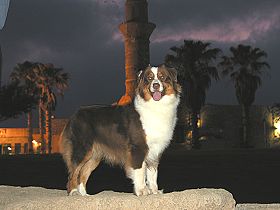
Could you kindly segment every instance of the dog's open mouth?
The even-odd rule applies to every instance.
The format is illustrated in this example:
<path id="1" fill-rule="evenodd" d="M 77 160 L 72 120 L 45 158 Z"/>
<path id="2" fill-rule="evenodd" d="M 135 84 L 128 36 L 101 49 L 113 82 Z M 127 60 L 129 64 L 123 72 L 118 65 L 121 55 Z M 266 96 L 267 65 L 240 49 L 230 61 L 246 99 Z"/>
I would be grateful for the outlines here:
<path id="1" fill-rule="evenodd" d="M 162 93 L 160 91 L 156 91 L 152 93 L 153 100 L 158 101 L 162 98 Z"/>

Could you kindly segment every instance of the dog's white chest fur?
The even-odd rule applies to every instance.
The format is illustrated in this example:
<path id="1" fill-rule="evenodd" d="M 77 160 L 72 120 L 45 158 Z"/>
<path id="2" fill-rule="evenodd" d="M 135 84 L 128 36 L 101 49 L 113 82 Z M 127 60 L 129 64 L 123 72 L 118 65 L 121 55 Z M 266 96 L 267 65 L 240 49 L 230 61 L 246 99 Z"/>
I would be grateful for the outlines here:
<path id="1" fill-rule="evenodd" d="M 172 137 L 173 132 L 177 118 L 176 116 L 177 108 L 179 102 L 179 98 L 172 94 L 173 95 L 166 95 L 159 101 L 154 101 L 153 99 L 146 101 L 138 95 L 136 97 L 134 103 L 135 103 L 135 107 L 140 116 L 141 122 L 146 135 L 147 144 L 149 148 L 148 159 L 155 160 L 159 159 L 157 158 L 169 144 Z"/>

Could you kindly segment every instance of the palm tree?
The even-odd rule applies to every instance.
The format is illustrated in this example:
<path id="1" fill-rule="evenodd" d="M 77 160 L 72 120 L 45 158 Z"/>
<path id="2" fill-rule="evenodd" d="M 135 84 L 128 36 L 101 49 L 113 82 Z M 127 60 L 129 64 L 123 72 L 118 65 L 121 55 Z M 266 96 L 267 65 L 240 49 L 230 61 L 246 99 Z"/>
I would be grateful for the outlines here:
<path id="1" fill-rule="evenodd" d="M 44 120 L 43 103 L 41 91 L 42 85 L 40 84 L 43 77 L 42 72 L 44 68 L 44 64 L 37 62 L 33 64 L 33 70 L 35 79 L 34 80 L 34 84 L 36 87 L 37 88 L 39 97 L 38 98 L 38 114 L 39 118 L 38 122 L 39 128 L 39 140 L 41 144 L 41 145 L 40 149 L 43 154 L 46 153 L 46 144 L 44 136 Z"/>
<path id="2" fill-rule="evenodd" d="M 219 80 L 218 72 L 216 67 L 215 62 L 221 50 L 217 48 L 211 48 L 211 44 L 206 42 L 189 40 L 184 40 L 184 44 L 179 47 L 174 47 L 170 48 L 175 54 L 168 54 L 165 59 L 165 64 L 176 68 L 179 74 L 179 82 L 181 83 L 184 93 L 183 98 L 191 114 L 191 123 L 192 137 L 191 141 L 193 148 L 199 148 L 200 146 L 199 140 L 198 121 L 198 116 L 202 107 L 205 103 L 206 97 L 206 91 L 210 88 L 212 79 Z"/>
<path id="3" fill-rule="evenodd" d="M 25 61 L 25 62 L 17 64 L 11 74 L 10 77 L 12 81 L 17 83 L 25 87 L 26 94 L 30 96 L 31 97 L 37 98 L 38 96 L 38 90 L 35 84 L 36 79 L 36 75 L 33 70 L 34 70 L 34 63 L 27 61 Z M 28 138 L 28 143 L 29 153 L 32 154 L 33 152 L 33 147 L 32 143 L 33 137 L 32 114 L 32 109 L 30 109 L 30 110 L 27 114 L 27 118 Z"/>
<path id="4" fill-rule="evenodd" d="M 16 118 L 24 113 L 29 113 L 33 108 L 34 110 L 36 103 L 37 105 L 37 98 L 35 98 L 31 95 L 27 93 L 26 92 L 26 87 L 22 86 L 21 86 L 16 82 L 12 82 L 11 84 L 5 85 L 0 88 L 0 121 L 2 121 L 6 120 L 10 118 Z M 32 151 L 32 147 L 31 146 L 31 150 L 30 153 Z"/>
<path id="5" fill-rule="evenodd" d="M 231 56 L 223 56 L 220 65 L 223 68 L 222 73 L 224 76 L 229 75 L 231 79 L 234 84 L 236 95 L 238 102 L 241 107 L 242 111 L 242 131 L 241 146 L 248 147 L 248 143 L 249 113 L 250 107 L 253 103 L 255 99 L 255 94 L 257 90 L 261 85 L 261 78 L 264 69 L 270 68 L 269 64 L 262 60 L 267 57 L 266 52 L 258 48 L 253 48 L 250 46 L 241 44 L 236 47 L 230 47 Z"/>
<path id="6" fill-rule="evenodd" d="M 69 74 L 65 73 L 62 68 L 57 68 L 52 64 L 45 64 L 37 63 L 35 71 L 37 75 L 36 86 L 39 88 L 40 92 L 39 112 L 40 112 L 39 119 L 41 130 L 40 132 L 43 145 L 42 146 L 42 152 L 45 153 L 46 147 L 43 132 L 43 122 L 45 119 L 45 128 L 48 145 L 48 153 L 51 154 L 52 144 L 52 140 L 51 119 L 52 113 L 55 109 L 57 102 L 55 92 L 62 96 L 64 95 L 64 91 L 68 86 L 69 78 Z"/>

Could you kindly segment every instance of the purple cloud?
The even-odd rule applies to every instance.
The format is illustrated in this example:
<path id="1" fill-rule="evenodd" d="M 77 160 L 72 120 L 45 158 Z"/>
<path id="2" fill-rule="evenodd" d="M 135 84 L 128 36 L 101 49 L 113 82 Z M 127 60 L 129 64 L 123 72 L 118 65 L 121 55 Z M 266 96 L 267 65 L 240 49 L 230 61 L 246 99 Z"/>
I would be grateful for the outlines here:
<path id="1" fill-rule="evenodd" d="M 233 18 L 230 20 L 222 22 L 218 22 L 212 23 L 206 26 L 202 27 L 197 26 L 191 23 L 187 23 L 184 25 L 180 25 L 158 29 L 156 33 L 153 34 L 151 41 L 155 43 L 159 43 L 169 41 L 180 41 L 186 39 L 191 39 L 208 41 L 227 42 L 255 41 L 258 39 L 265 37 L 266 34 L 275 29 L 279 29 L 280 21 L 280 9 L 278 8 L 268 14 L 256 13 L 246 17 L 240 18 Z"/>
<path id="2" fill-rule="evenodd" d="M 115 6 L 117 5 L 119 7 L 124 7 L 125 0 L 94 0 L 92 1 L 99 4 L 99 5 L 107 7 L 108 6 L 113 6 L 111 5 Z"/>

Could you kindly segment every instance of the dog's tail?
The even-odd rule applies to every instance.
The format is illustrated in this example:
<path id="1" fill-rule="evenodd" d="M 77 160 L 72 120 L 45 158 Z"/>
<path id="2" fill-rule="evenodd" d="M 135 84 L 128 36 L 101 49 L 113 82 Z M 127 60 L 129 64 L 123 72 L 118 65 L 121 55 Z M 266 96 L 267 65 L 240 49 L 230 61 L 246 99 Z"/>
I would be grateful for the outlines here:
<path id="1" fill-rule="evenodd" d="M 71 132 L 71 130 L 69 128 L 69 123 L 71 122 L 68 122 L 65 126 L 60 136 L 59 143 L 59 151 L 63 158 L 66 164 L 69 173 L 71 172 L 73 168 L 72 157 L 73 152 L 72 143 L 70 138 L 68 138 L 69 136 L 69 132 Z"/>

